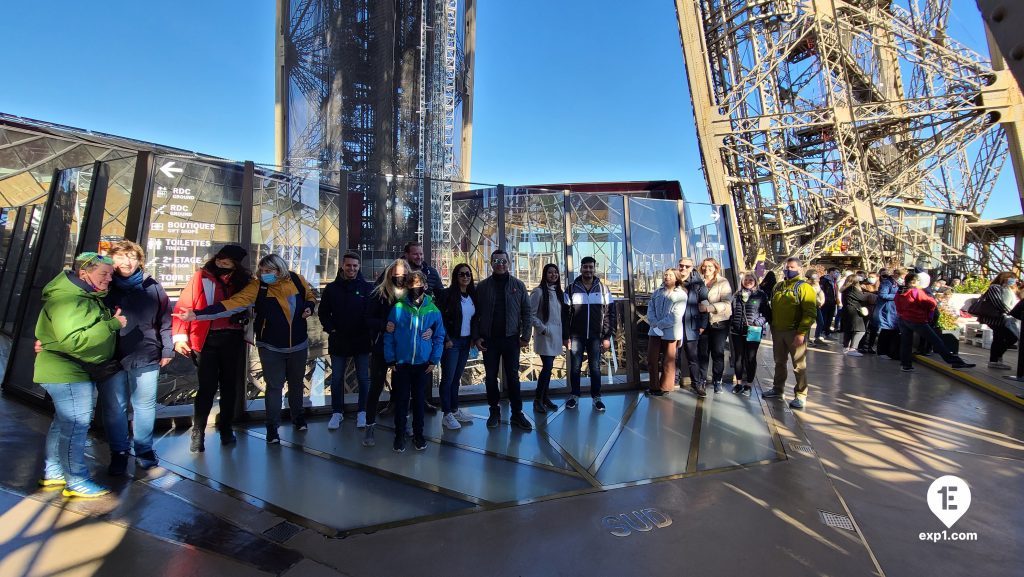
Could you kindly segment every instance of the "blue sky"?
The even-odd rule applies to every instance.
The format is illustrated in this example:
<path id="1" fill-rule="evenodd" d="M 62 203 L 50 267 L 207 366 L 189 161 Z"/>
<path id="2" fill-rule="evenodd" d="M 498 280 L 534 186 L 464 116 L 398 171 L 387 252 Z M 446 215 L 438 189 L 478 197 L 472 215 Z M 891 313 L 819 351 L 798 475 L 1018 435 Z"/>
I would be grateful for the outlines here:
<path id="1" fill-rule="evenodd" d="M 664 179 L 680 180 L 689 199 L 706 200 L 673 3 L 669 0 L 479 0 L 472 181 L 488 183 L 526 183 Z M 234 159 L 271 163 L 274 151 L 274 2 L 270 0 L 178 0 L 158 5 L 124 1 L 35 0 L 6 3 L 0 27 L 0 50 L 6 62 L 0 92 L 0 111 L 170 145 Z M 950 34 L 985 53 L 981 20 L 973 0 L 954 0 Z M 1007 216 L 1021 211 L 1008 163 L 984 216 Z"/>

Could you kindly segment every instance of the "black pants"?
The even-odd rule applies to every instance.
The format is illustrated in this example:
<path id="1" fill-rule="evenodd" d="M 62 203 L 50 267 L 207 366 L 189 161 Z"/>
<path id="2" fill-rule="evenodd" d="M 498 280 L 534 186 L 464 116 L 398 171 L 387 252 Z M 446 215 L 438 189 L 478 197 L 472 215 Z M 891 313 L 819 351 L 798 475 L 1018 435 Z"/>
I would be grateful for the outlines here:
<path id="1" fill-rule="evenodd" d="M 388 369 L 382 349 L 378 350 L 376 349 L 371 353 L 370 372 L 371 382 L 366 401 L 366 421 L 367 425 L 374 424 L 377 414 L 379 401 L 382 393 L 385 387 Z"/>
<path id="2" fill-rule="evenodd" d="M 500 399 L 500 392 L 498 386 L 498 376 L 499 364 L 503 365 L 505 381 L 513 415 L 522 411 L 522 401 L 520 391 L 519 371 L 520 357 L 520 347 L 518 335 L 503 337 L 490 337 L 484 339 L 484 346 L 487 350 L 483 352 L 487 398 L 491 412 L 497 411 Z"/>
<path id="3" fill-rule="evenodd" d="M 870 350 L 874 351 L 876 346 L 879 334 L 879 328 L 872 323 L 869 323 L 865 334 L 858 348 L 861 352 L 864 352 Z"/>
<path id="4" fill-rule="evenodd" d="M 1005 324 L 989 325 L 993 332 L 993 339 L 990 351 L 990 362 L 1002 362 L 1002 358 L 1004 354 L 1018 339 L 1008 327 Z"/>
<path id="5" fill-rule="evenodd" d="M 414 365 L 401 364 L 395 367 L 392 390 L 392 398 L 395 408 L 395 433 L 398 438 L 405 434 L 407 419 L 410 409 L 410 397 L 411 399 L 412 425 L 414 435 L 422 438 L 424 422 L 425 387 L 430 383 L 432 374 L 425 371 L 427 363 Z"/>
<path id="6" fill-rule="evenodd" d="M 711 327 L 704 331 L 698 342 L 698 355 L 702 374 L 706 376 L 710 357 L 712 368 L 712 382 L 719 382 L 723 381 L 725 366 L 725 353 L 726 343 L 729 333 L 728 327 L 717 328 Z"/>
<path id="7" fill-rule="evenodd" d="M 552 375 L 555 356 L 547 356 L 541 355 L 542 368 L 538 378 L 535 395 L 535 399 L 542 402 L 546 398 L 550 384 L 550 380 Z"/>
<path id="8" fill-rule="evenodd" d="M 731 358 L 733 365 L 737 383 L 742 382 L 752 383 L 756 375 L 757 363 L 757 353 L 760 345 L 760 341 L 746 341 L 746 335 L 738 335 L 734 333 L 730 335 L 731 351 Z"/>
<path id="9" fill-rule="evenodd" d="M 896 329 L 880 329 L 877 342 L 877 353 L 880 355 L 886 355 L 895 360 L 899 360 L 900 356 L 900 332 Z"/>
<path id="10" fill-rule="evenodd" d="M 222 432 L 230 431 L 233 423 L 235 406 L 243 381 L 245 357 L 245 344 L 242 330 L 218 330 L 209 332 L 202 349 L 198 356 L 198 388 L 194 404 L 194 425 L 197 430 L 205 430 L 218 387 L 220 391 L 218 429 Z"/>
<path id="11" fill-rule="evenodd" d="M 699 340 L 683 340 L 678 342 L 677 360 L 677 368 L 679 375 L 680 386 L 682 386 L 681 377 L 682 367 L 684 362 L 688 368 L 689 375 L 691 382 L 691 386 L 695 386 L 706 381 L 706 373 L 704 368 L 699 361 Z"/>
<path id="12" fill-rule="evenodd" d="M 837 305 L 834 303 L 827 303 L 821 307 L 821 311 L 824 322 L 824 325 L 822 329 L 823 335 L 827 337 L 831 335 L 833 322 L 837 314 Z"/>

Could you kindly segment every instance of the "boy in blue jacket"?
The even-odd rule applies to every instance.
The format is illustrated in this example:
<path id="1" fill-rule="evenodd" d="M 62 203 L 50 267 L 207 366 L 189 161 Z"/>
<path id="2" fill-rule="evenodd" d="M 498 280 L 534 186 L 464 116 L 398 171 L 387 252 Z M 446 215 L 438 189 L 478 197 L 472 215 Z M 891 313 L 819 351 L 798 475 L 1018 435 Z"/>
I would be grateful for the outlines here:
<path id="1" fill-rule="evenodd" d="M 392 400 L 395 406 L 395 438 L 393 449 L 397 452 L 405 452 L 405 433 L 411 392 L 413 415 L 413 443 L 416 450 L 423 450 L 427 447 L 423 436 L 424 414 L 424 393 L 430 381 L 433 369 L 439 362 L 444 348 L 445 332 L 440 312 L 429 295 L 425 295 L 426 277 L 421 271 L 412 271 L 405 297 L 395 304 L 388 317 L 388 329 L 384 334 L 384 357 L 387 364 L 396 367 L 393 373 Z"/>

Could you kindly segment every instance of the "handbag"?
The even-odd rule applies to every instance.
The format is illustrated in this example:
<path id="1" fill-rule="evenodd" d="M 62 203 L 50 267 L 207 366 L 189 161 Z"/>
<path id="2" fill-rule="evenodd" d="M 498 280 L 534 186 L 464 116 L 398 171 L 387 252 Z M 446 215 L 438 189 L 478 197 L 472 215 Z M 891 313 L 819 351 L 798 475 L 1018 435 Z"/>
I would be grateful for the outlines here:
<path id="1" fill-rule="evenodd" d="M 1003 314 L 1002 310 L 991 301 L 991 291 L 986 291 L 986 293 L 976 300 L 968 309 L 968 313 L 979 318 L 988 317 L 986 318 L 1001 317 Z"/>
<path id="2" fill-rule="evenodd" d="M 99 363 L 94 363 L 81 360 L 62 352 L 56 351 L 48 351 L 71 361 L 84 370 L 88 375 L 90 380 L 95 384 L 102 382 L 115 375 L 123 369 L 119 360 L 112 359 Z"/>
<path id="3" fill-rule="evenodd" d="M 763 328 L 758 326 L 747 326 L 746 342 L 760 342 L 762 339 Z"/>

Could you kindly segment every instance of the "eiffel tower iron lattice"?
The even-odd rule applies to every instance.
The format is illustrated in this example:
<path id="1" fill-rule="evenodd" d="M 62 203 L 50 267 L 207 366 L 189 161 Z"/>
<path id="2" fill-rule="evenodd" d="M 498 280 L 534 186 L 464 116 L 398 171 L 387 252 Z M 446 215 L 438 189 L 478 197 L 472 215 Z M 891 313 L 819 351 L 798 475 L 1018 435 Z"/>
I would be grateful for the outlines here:
<path id="1" fill-rule="evenodd" d="M 1015 265 L 1010 248 L 968 225 L 979 219 L 1008 155 L 1018 163 L 1022 157 L 1018 131 L 1024 116 L 1020 88 L 1010 74 L 946 34 L 951 0 L 675 0 L 705 174 L 713 202 L 734 205 L 738 237 L 734 248 L 749 268 L 762 256 L 770 267 L 793 255 L 812 261 L 844 260 L 864 267 L 919 265 L 958 274 L 970 270 L 1010 270 Z"/>

